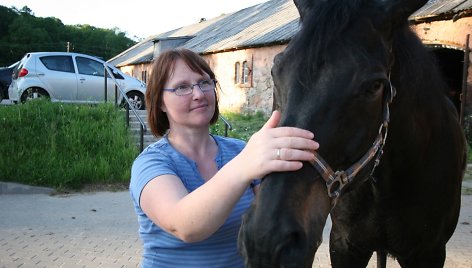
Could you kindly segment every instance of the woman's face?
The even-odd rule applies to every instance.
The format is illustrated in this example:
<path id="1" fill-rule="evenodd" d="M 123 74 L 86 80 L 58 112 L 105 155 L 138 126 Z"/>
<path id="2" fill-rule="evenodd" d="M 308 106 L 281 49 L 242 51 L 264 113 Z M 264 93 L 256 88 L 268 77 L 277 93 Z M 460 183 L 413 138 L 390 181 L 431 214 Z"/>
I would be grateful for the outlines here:
<path id="1" fill-rule="evenodd" d="M 176 95 L 174 92 L 166 91 L 163 92 L 163 102 L 161 107 L 162 111 L 166 112 L 169 121 L 170 129 L 174 129 L 178 127 L 191 128 L 199 128 L 201 127 L 208 128 L 210 121 L 214 114 L 215 110 L 215 103 L 216 99 L 214 90 L 206 91 L 205 92 L 201 91 L 198 85 L 195 85 L 191 94 L 180 96 Z M 179 59 L 175 63 L 173 74 L 170 76 L 165 85 L 165 89 L 172 89 L 184 84 L 187 85 L 193 85 L 199 83 L 200 81 L 210 79 L 209 75 L 205 73 L 201 75 L 192 71 L 183 60 Z"/>

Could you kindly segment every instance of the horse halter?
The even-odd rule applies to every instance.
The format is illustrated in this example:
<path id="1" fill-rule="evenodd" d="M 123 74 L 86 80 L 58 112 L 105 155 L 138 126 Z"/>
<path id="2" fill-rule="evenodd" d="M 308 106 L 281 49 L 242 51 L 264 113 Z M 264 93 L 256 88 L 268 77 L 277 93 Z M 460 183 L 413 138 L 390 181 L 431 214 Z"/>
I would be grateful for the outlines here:
<path id="1" fill-rule="evenodd" d="M 315 159 L 309 163 L 315 168 L 325 181 L 327 188 L 328 195 L 332 200 L 332 209 L 335 206 L 341 194 L 343 188 L 352 181 L 359 172 L 375 157 L 374 167 L 369 175 L 373 174 L 380 161 L 380 158 L 383 153 L 383 147 L 384 147 L 388 132 L 388 126 L 390 119 L 389 105 L 391 104 L 396 93 L 395 89 L 392 85 L 390 79 L 388 79 L 388 84 L 390 89 L 384 97 L 383 112 L 383 119 L 377 136 L 369 150 L 355 163 L 347 169 L 334 172 L 329 165 L 318 153 L 314 152 Z"/>

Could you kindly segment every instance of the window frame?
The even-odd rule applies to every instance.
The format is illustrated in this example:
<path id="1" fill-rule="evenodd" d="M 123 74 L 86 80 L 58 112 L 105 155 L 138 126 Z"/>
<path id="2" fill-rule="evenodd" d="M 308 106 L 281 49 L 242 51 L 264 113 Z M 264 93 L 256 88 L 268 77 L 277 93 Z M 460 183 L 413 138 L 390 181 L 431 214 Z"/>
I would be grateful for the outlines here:
<path id="1" fill-rule="evenodd" d="M 241 84 L 241 65 L 239 61 L 237 62 L 236 62 L 234 66 L 235 70 L 235 72 L 234 83 L 238 85 Z"/>
<path id="2" fill-rule="evenodd" d="M 44 66 L 49 70 L 54 71 L 70 73 L 75 73 L 75 70 L 73 62 L 72 57 L 67 55 L 46 55 L 48 56 L 43 56 L 39 57 L 39 59 Z"/>
<path id="3" fill-rule="evenodd" d="M 246 85 L 250 83 L 250 71 L 248 63 L 248 61 L 244 60 L 241 66 L 241 84 Z"/>

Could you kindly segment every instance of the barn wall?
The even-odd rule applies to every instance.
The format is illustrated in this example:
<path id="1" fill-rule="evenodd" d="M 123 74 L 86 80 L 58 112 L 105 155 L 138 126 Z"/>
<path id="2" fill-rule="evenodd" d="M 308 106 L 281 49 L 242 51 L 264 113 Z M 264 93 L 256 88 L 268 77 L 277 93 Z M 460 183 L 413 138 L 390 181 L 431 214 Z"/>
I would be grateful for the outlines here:
<path id="1" fill-rule="evenodd" d="M 205 60 L 209 63 L 215 73 L 220 85 L 221 89 L 219 97 L 220 101 L 220 108 L 223 112 L 228 111 L 250 113 L 260 111 L 267 115 L 271 114 L 272 102 L 273 83 L 270 72 L 273 65 L 273 60 L 276 55 L 285 49 L 286 45 L 275 45 L 270 46 L 237 50 L 204 55 Z M 449 48 L 465 51 L 466 34 L 472 34 L 472 17 L 466 17 L 455 20 L 424 22 L 412 25 L 412 28 L 425 44 L 440 45 Z M 241 66 L 244 61 L 248 61 L 250 72 L 250 78 L 248 83 L 244 84 L 235 84 L 235 63 L 240 62 Z M 121 67 L 122 71 L 136 78 L 143 80 L 143 74 L 145 71 L 149 78 L 150 63 Z M 467 105 L 472 108 L 472 64 L 468 66 L 467 89 Z M 469 58 L 472 63 L 472 53 L 469 53 Z"/>
<path id="2" fill-rule="evenodd" d="M 150 63 L 141 63 L 143 64 L 131 65 L 120 67 L 120 69 L 122 72 L 127 74 L 144 82 L 148 82 L 147 81 L 149 77 Z"/>
<path id="3" fill-rule="evenodd" d="M 425 44 L 440 45 L 454 49 L 465 51 L 467 34 L 471 34 L 469 46 L 472 46 L 472 17 L 464 17 L 456 20 L 449 20 L 426 22 L 418 23 L 412 26 L 414 30 L 420 38 Z M 468 68 L 467 87 L 467 98 L 466 103 L 469 109 L 472 105 L 472 64 L 469 64 Z M 472 53 L 469 53 L 469 62 L 472 62 Z"/>
<path id="4" fill-rule="evenodd" d="M 279 45 L 267 47 L 246 49 L 207 55 L 203 56 L 210 64 L 219 82 L 221 89 L 219 96 L 220 110 L 227 111 L 247 113 L 262 112 L 268 116 L 272 109 L 272 100 L 273 84 L 271 76 L 271 69 L 273 65 L 273 60 L 276 55 L 285 49 L 285 45 Z M 235 65 L 238 61 L 241 67 L 244 61 L 248 62 L 249 70 L 249 78 L 248 83 L 235 83 L 236 77 Z M 238 73 L 242 75 L 242 71 Z"/>

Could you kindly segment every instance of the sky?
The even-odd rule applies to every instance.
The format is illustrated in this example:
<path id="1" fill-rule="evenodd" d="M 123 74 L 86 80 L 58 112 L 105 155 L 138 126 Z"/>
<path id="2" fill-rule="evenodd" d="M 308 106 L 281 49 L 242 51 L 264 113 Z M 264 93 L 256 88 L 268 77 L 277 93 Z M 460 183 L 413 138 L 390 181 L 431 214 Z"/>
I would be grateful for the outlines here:
<path id="1" fill-rule="evenodd" d="M 0 0 L 0 4 L 9 8 L 13 6 L 20 9 L 24 6 L 28 6 L 32 11 L 36 17 L 55 17 L 60 19 L 64 25 L 87 24 L 95 27 L 111 29 L 117 27 L 121 31 L 127 33 L 127 36 L 136 40 L 199 22 L 201 18 L 211 19 L 225 13 L 229 13 L 264 2 L 269 0 L 151 0 L 128 0 L 120 1 L 96 0 Z"/>

